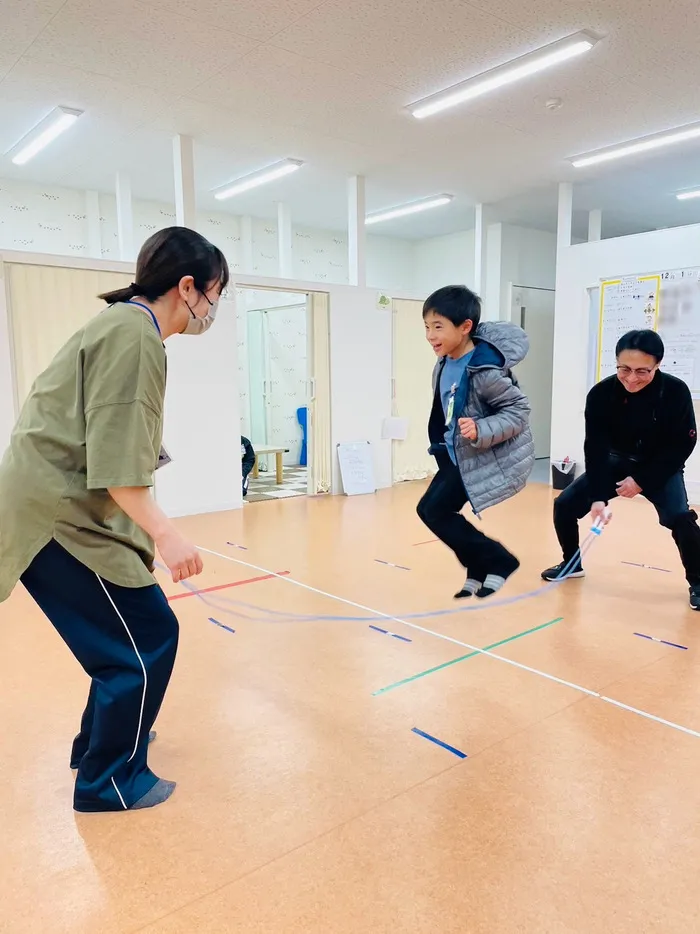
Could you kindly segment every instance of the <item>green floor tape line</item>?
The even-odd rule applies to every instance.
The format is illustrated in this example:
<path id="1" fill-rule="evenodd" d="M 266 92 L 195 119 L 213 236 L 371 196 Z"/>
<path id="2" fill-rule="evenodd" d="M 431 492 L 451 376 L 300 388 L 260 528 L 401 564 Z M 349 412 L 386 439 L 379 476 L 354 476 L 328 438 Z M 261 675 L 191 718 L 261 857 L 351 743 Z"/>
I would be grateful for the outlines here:
<path id="1" fill-rule="evenodd" d="M 467 654 L 454 659 L 406 678 L 373 692 L 371 696 L 377 696 L 426 676 L 444 669 L 463 661 L 477 656 L 486 651 L 489 651 L 526 636 L 550 627 L 564 619 L 560 617 L 538 626 L 519 633 L 484 647 L 481 651 L 473 651 Z"/>

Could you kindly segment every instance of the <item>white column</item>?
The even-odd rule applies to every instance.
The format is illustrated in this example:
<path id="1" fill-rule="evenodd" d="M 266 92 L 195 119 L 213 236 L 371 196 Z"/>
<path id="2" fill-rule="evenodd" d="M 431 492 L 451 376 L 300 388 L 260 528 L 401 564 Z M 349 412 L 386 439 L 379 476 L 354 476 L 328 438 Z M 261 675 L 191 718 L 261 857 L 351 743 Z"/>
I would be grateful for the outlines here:
<path id="1" fill-rule="evenodd" d="M 557 251 L 563 248 L 567 248 L 571 246 L 573 211 L 573 187 L 571 183 L 562 181 L 559 185 L 558 202 L 557 243 Z"/>
<path id="2" fill-rule="evenodd" d="M 281 202 L 278 205 L 278 224 L 277 228 L 278 238 L 278 253 L 279 275 L 282 278 L 292 278 L 292 232 L 291 213 L 288 205 Z"/>
<path id="3" fill-rule="evenodd" d="M 176 135 L 173 140 L 173 159 L 176 212 L 176 224 L 196 230 L 196 207 L 194 162 L 193 141 L 192 137 L 184 135 Z"/>
<path id="4" fill-rule="evenodd" d="M 588 313 L 581 294 L 572 307 L 571 289 L 569 285 L 573 206 L 573 185 L 563 181 L 559 186 L 558 205 L 553 363 L 553 386 L 558 388 L 552 395 L 551 430 L 551 456 L 556 459 L 571 456 L 578 460 L 582 446 L 571 444 L 572 438 L 579 432 L 575 426 L 583 425 L 588 359 Z"/>
<path id="5" fill-rule="evenodd" d="M 365 179 L 362 175 L 349 178 L 348 185 L 348 242 L 349 284 L 357 286 L 366 286 L 366 244 L 365 221 L 366 210 L 365 187 Z"/>
<path id="6" fill-rule="evenodd" d="M 588 234 L 588 242 L 601 240 L 602 232 L 602 211 L 599 209 L 594 209 L 589 212 Z"/>
<path id="7" fill-rule="evenodd" d="M 133 212 L 130 177 L 121 172 L 116 175 L 116 199 L 118 238 L 120 259 L 124 261 L 131 261 L 135 258 Z"/>
<path id="8" fill-rule="evenodd" d="M 482 203 L 478 203 L 475 208 L 474 264 L 474 286 L 477 294 L 481 296 L 485 283 L 485 270 L 487 251 L 487 231 L 488 227 L 485 216 L 485 207 Z"/>
<path id="9" fill-rule="evenodd" d="M 241 217 L 241 225 L 242 269 L 243 273 L 249 275 L 254 272 L 253 251 L 252 217 L 248 215 Z"/>
<path id="10" fill-rule="evenodd" d="M 95 258 L 102 259 L 102 245 L 100 215 L 99 192 L 92 190 L 87 190 L 85 194 L 88 235 L 88 255 Z"/>
<path id="11" fill-rule="evenodd" d="M 475 207 L 474 269 L 474 289 L 482 298 L 486 290 L 487 278 L 487 266 L 489 226 L 496 222 L 496 215 L 493 205 L 479 203 Z"/>
<path id="12" fill-rule="evenodd" d="M 502 306 L 504 285 L 503 278 L 503 223 L 491 223 L 486 226 L 486 238 L 487 242 L 485 263 L 482 267 L 482 276 L 483 280 L 481 292 L 483 320 L 496 320 L 507 319 Z"/>

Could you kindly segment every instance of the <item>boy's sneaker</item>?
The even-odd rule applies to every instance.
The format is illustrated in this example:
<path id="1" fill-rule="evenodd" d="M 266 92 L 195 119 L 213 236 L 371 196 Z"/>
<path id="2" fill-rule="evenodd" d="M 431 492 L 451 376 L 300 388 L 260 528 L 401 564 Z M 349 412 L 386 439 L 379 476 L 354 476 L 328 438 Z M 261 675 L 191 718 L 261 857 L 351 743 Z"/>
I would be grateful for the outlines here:
<path id="1" fill-rule="evenodd" d="M 691 609 L 696 610 L 696 611 L 700 610 L 700 585 L 694 585 L 690 587 L 690 591 L 689 602 Z"/>
<path id="2" fill-rule="evenodd" d="M 581 579 L 585 577 L 585 572 L 579 559 L 573 566 L 568 562 L 563 561 L 559 564 L 545 570 L 541 575 L 542 579 L 549 582 L 565 579 Z M 698 599 L 700 602 L 700 587 L 698 593 Z M 568 572 L 564 573 L 567 568 L 568 566 Z M 697 608 L 700 609 L 700 604 Z"/>

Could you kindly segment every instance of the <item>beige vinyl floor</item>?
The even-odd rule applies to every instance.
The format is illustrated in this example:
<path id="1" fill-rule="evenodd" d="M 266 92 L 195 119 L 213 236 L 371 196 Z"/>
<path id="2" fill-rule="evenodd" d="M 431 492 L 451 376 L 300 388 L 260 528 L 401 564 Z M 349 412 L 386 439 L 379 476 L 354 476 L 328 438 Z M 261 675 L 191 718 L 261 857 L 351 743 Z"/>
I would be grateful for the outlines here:
<path id="1" fill-rule="evenodd" d="M 2 735 L 0 798 L 0 931 L 15 934 L 539 934 L 696 934 L 700 929 L 700 617 L 690 611 L 675 548 L 647 503 L 616 503 L 614 521 L 588 553 L 588 579 L 560 585 L 516 603 L 441 616 L 433 611 L 450 609 L 462 575 L 451 554 L 422 527 L 413 510 L 422 486 L 410 483 L 370 497 L 294 499 L 250 505 L 239 512 L 182 520 L 182 528 L 211 553 L 196 586 L 209 590 L 206 603 L 173 583 L 163 583 L 182 624 L 180 652 L 150 757 L 155 772 L 179 783 L 173 799 L 152 811 L 90 815 L 74 814 L 68 755 L 88 689 L 85 675 L 21 587 L 0 610 L 0 720 Z M 483 526 L 518 553 L 523 567 L 506 587 L 506 597 L 538 590 L 540 569 L 558 559 L 548 487 L 537 485 L 487 515 Z M 294 620 L 293 615 L 367 617 L 360 621 Z M 280 611 L 276 618 L 229 601 Z M 688 647 L 684 650 L 637 636 L 635 632 Z M 471 651 L 501 642 L 490 656 Z M 413 623 L 403 617 L 423 612 L 434 613 Z M 375 617 L 355 604 L 389 615 Z"/>

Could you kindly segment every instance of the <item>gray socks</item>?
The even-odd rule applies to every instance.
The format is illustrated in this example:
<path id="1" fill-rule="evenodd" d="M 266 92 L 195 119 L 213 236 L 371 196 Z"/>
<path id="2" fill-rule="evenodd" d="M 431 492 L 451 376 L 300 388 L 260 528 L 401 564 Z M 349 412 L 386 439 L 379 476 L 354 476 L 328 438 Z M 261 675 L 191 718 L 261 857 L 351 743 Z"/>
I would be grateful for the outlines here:
<path id="1" fill-rule="evenodd" d="M 150 791 L 131 806 L 130 810 L 143 809 L 156 806 L 164 802 L 171 796 L 175 789 L 177 783 L 166 780 L 159 779 Z"/>

